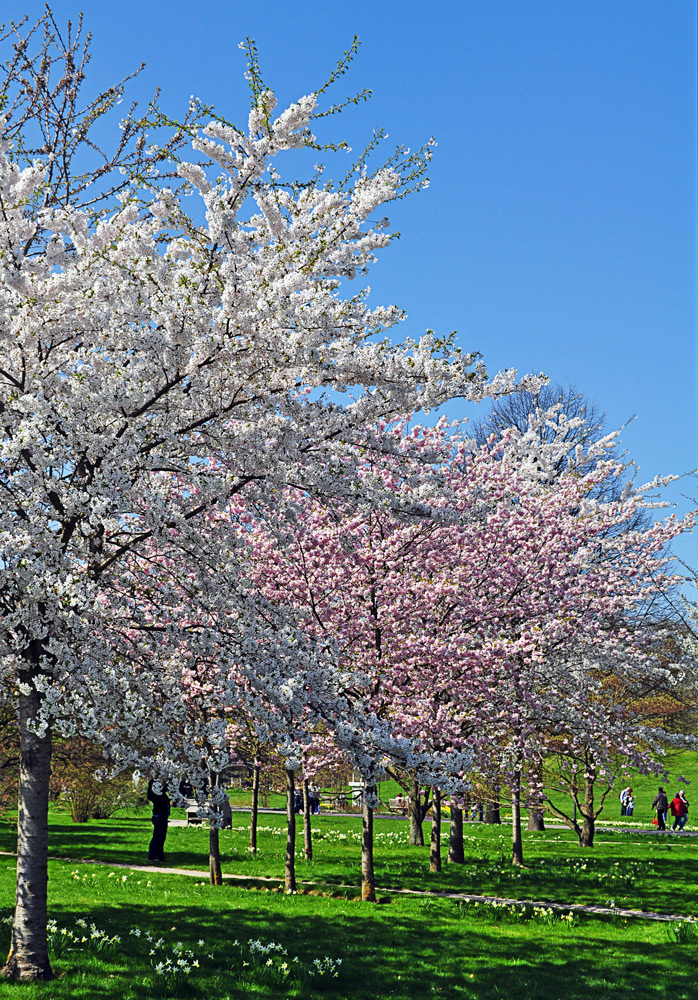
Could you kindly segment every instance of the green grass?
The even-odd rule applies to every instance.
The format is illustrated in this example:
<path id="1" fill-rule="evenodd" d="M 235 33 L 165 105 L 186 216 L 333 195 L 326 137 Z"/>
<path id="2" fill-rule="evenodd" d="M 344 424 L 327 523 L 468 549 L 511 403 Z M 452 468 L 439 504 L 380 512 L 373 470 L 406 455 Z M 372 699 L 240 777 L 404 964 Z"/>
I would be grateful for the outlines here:
<path id="1" fill-rule="evenodd" d="M 203 878 L 112 869 L 109 864 L 144 864 L 151 830 L 147 810 L 83 825 L 72 823 L 65 812 L 51 810 L 50 915 L 61 928 L 87 941 L 56 935 L 63 945 L 52 958 L 58 978 L 50 984 L 0 983 L 0 1000 L 74 1000 L 180 998 L 284 997 L 385 998 L 446 997 L 473 1000 L 579 1000 L 612 994 L 615 1000 L 664 995 L 669 987 L 674 1000 L 695 1000 L 698 969 L 698 936 L 690 928 L 686 942 L 678 943 L 670 925 L 617 917 L 581 916 L 570 922 L 559 915 L 461 905 L 453 900 L 392 896 L 390 889 L 407 888 L 472 893 L 571 903 L 593 903 L 698 916 L 695 877 L 698 837 L 599 832 L 594 849 L 582 850 L 567 829 L 524 834 L 527 869 L 518 871 L 509 865 L 510 833 L 506 826 L 466 825 L 464 866 L 446 865 L 438 876 L 428 873 L 428 847 L 409 847 L 405 820 L 376 820 L 376 875 L 384 903 L 376 906 L 359 902 L 360 817 L 313 816 L 314 860 L 302 859 L 302 829 L 298 823 L 297 872 L 303 891 L 290 897 L 254 881 L 260 875 L 283 877 L 285 838 L 284 816 L 261 814 L 258 855 L 248 854 L 248 816 L 234 812 L 234 830 L 221 833 L 224 872 L 242 876 L 248 881 L 212 888 Z M 169 866 L 206 871 L 208 831 L 170 826 L 166 846 Z M 156 973 L 154 966 L 172 954 L 178 941 L 200 965 L 176 983 Z M 0 918 L 11 915 L 14 895 L 14 860 L 0 856 Z M 337 978 L 308 976 L 313 961 L 342 959 Z M 277 942 L 288 954 L 266 953 L 256 965 L 247 941 Z M 9 816 L 0 822 L 0 850 L 15 850 L 15 825 Z M 89 929 L 91 925 L 121 941 L 98 950 Z M 639 804 L 657 782 L 633 776 Z M 9 944 L 9 926 L 0 922 L 0 948 Z M 91 859 L 108 865 L 75 864 L 59 858 Z M 292 974 L 285 980 L 281 962 L 286 961 Z"/>
<path id="2" fill-rule="evenodd" d="M 654 814 L 651 804 L 660 785 L 664 788 L 670 801 L 681 787 L 685 790 L 690 802 L 693 797 L 692 788 L 698 780 L 698 755 L 693 751 L 670 751 L 662 762 L 671 776 L 667 779 L 651 775 L 641 775 L 636 772 L 630 771 L 618 777 L 615 787 L 608 796 L 598 823 L 603 825 L 609 821 L 621 821 L 619 795 L 622 788 L 631 785 L 636 802 L 633 820 L 644 825 L 650 824 Z M 698 818 L 698 791 L 696 791 L 693 813 Z M 688 786 L 678 780 L 681 776 L 689 780 Z M 556 802 L 556 795 L 551 791 L 551 795 Z"/>
<path id="3" fill-rule="evenodd" d="M 51 913 L 61 927 L 76 928 L 78 918 L 122 939 L 113 949 L 95 953 L 81 942 L 53 960 L 59 979 L 49 984 L 0 984 L 0 997 L 84 1000 L 119 997 L 129 1000 L 158 996 L 209 998 L 300 996 L 307 997 L 363 998 L 432 996 L 486 1000 L 549 1000 L 563 996 L 568 1000 L 612 994 L 617 1000 L 664 995 L 668 981 L 675 1000 L 694 998 L 698 959 L 696 943 L 673 944 L 664 925 L 584 917 L 571 926 L 564 921 L 519 923 L 495 913 L 486 921 L 459 909 L 453 902 L 397 899 L 378 907 L 350 900 L 305 895 L 289 896 L 228 886 L 215 888 L 183 876 L 109 873 L 109 869 L 81 865 L 76 878 L 70 865 L 51 862 Z M 246 943 L 250 939 L 279 942 L 305 969 L 316 958 L 342 959 L 338 978 L 320 982 L 321 990 L 307 978 L 279 984 L 265 980 L 264 966 L 251 976 L 241 965 L 236 939 Z M 200 964 L 192 976 L 169 991 L 153 972 L 146 932 L 164 940 L 157 957 L 170 952 L 176 941 L 194 952 Z M 12 865 L 0 871 L 0 893 L 8 904 L 12 894 Z M 7 945 L 10 929 L 0 924 L 0 944 Z M 141 930 L 140 938 L 129 933 L 134 927 Z"/>
<path id="4" fill-rule="evenodd" d="M 609 898 L 626 907 L 698 916 L 698 897 L 695 891 L 695 864 L 698 859 L 698 840 L 684 835 L 659 834 L 599 833 L 595 848 L 581 851 L 572 832 L 560 829 L 525 835 L 526 870 L 511 867 L 509 828 L 468 823 L 465 834 L 466 863 L 462 866 L 446 865 L 441 875 L 428 873 L 428 848 L 409 847 L 407 822 L 397 819 L 375 821 L 376 879 L 382 889 L 408 888 L 495 895 L 548 901 L 605 904 Z M 50 853 L 53 858 L 77 858 L 111 863 L 144 864 L 151 827 L 146 813 L 75 825 L 64 813 L 51 813 Z M 314 816 L 314 859 L 308 863 L 302 856 L 302 836 L 299 822 L 297 832 L 297 877 L 310 882 L 359 888 L 360 817 Z M 285 817 L 268 813 L 261 816 L 257 856 L 250 856 L 247 814 L 234 813 L 234 830 L 221 832 L 223 871 L 253 879 L 257 876 L 284 877 Z M 207 870 L 208 831 L 200 827 L 169 827 L 166 849 L 169 867 Z M 0 824 L 0 850 L 15 850 L 15 829 L 8 821 Z M 442 832 L 444 855 L 447 849 L 447 825 Z M 430 824 L 425 822 L 425 840 L 429 838 Z"/>

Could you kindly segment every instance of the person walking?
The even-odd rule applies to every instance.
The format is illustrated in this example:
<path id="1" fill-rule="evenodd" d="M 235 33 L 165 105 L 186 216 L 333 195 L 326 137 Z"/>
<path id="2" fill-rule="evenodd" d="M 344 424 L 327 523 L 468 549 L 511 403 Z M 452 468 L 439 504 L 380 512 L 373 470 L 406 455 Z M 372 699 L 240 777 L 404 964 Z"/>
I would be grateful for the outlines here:
<path id="1" fill-rule="evenodd" d="M 671 813 L 674 818 L 674 822 L 672 826 L 672 832 L 681 832 L 686 824 L 688 809 L 688 803 L 685 797 L 683 790 L 679 790 L 670 805 L 670 809 Z"/>
<path id="2" fill-rule="evenodd" d="M 660 786 L 652 804 L 652 809 L 656 809 L 658 825 L 658 830 L 662 831 L 666 831 L 666 818 L 668 807 L 668 798 L 664 789 Z"/>
<path id="3" fill-rule="evenodd" d="M 153 835 L 149 844 L 148 861 L 165 861 L 164 846 L 167 834 L 168 820 L 170 809 L 170 801 L 167 793 L 166 786 L 163 782 L 150 780 L 148 785 L 147 798 L 153 805 L 153 811 L 151 819 L 153 826 Z"/>

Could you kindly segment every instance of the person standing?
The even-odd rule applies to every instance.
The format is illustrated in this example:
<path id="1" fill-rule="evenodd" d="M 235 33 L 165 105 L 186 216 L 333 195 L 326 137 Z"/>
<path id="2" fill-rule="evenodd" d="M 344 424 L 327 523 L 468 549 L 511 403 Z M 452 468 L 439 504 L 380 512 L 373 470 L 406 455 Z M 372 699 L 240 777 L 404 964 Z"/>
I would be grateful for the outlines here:
<path id="1" fill-rule="evenodd" d="M 635 804 L 635 800 L 632 794 L 632 789 L 629 789 L 625 801 L 625 817 L 632 817 L 634 812 Z"/>
<path id="2" fill-rule="evenodd" d="M 620 792 L 620 796 L 621 814 L 620 812 L 621 817 L 627 815 L 627 797 L 631 794 L 632 790 L 629 785 Z"/>
<path id="3" fill-rule="evenodd" d="M 682 789 L 676 793 L 676 795 L 670 805 L 670 809 L 671 813 L 674 818 L 674 822 L 672 826 L 672 832 L 676 831 L 681 832 L 687 820 L 688 804 Z"/>
<path id="4" fill-rule="evenodd" d="M 163 782 L 150 780 L 148 785 L 147 796 L 148 800 L 152 802 L 153 810 L 151 821 L 153 825 L 153 835 L 149 844 L 148 861 L 165 861 L 164 846 L 167 834 L 168 820 L 170 809 L 170 801 L 167 793 L 166 786 Z"/>
<path id="5" fill-rule="evenodd" d="M 668 807 L 668 799 L 666 793 L 662 787 L 660 786 L 652 804 L 652 808 L 657 810 L 658 830 L 662 831 L 666 830 L 666 818 Z"/>

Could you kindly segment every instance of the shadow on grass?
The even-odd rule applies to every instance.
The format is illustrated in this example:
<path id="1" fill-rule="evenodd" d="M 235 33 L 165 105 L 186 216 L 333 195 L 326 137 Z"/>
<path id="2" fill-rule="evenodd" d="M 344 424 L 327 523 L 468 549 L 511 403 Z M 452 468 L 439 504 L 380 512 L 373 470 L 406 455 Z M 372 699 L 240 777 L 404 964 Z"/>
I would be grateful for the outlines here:
<path id="1" fill-rule="evenodd" d="M 592 920 L 567 930 L 535 925 L 484 925 L 468 919 L 457 920 L 444 910 L 433 913 L 405 903 L 377 906 L 311 897 L 281 897 L 224 888 L 208 891 L 206 906 L 193 897 L 190 905 L 155 908 L 132 904 L 90 907 L 89 914 L 73 906 L 52 906 L 52 914 L 62 925 L 71 926 L 83 915 L 103 930 L 122 935 L 122 949 L 107 957 L 69 953 L 54 964 L 63 978 L 37 994 L 57 1000 L 100 1000 L 117 996 L 138 999 L 154 996 L 154 978 L 145 939 L 129 936 L 131 926 L 197 950 L 198 939 L 206 941 L 197 975 L 170 995 L 180 998 L 217 996 L 217 1000 L 250 995 L 230 972 L 236 938 L 244 942 L 251 938 L 278 942 L 305 964 L 326 956 L 343 959 L 340 977 L 325 984 L 324 995 L 362 1000 L 386 997 L 407 998 L 438 996 L 479 1000 L 585 1000 L 593 996 L 613 996 L 615 1000 L 637 1000 L 638 996 L 665 995 L 669 983 L 672 1000 L 694 1000 L 698 959 L 693 945 L 680 948 L 643 924 L 624 933 Z M 287 995 L 282 987 L 258 987 L 253 995 L 270 997 Z M 24 990 L 0 985 L 0 997 L 27 995 Z M 312 989 L 305 987 L 303 996 L 315 996 Z"/>

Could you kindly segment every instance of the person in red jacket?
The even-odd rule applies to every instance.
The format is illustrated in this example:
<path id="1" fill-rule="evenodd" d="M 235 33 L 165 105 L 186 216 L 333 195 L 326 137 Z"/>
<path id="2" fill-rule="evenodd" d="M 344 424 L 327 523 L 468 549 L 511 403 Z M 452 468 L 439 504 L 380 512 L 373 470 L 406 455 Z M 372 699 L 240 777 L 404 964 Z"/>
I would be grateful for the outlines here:
<path id="1" fill-rule="evenodd" d="M 670 805 L 670 811 L 674 819 L 672 831 L 682 831 L 687 821 L 688 805 L 683 790 L 679 790 Z"/>

